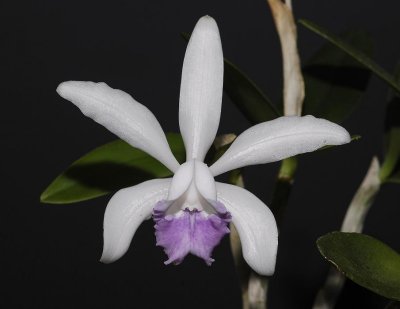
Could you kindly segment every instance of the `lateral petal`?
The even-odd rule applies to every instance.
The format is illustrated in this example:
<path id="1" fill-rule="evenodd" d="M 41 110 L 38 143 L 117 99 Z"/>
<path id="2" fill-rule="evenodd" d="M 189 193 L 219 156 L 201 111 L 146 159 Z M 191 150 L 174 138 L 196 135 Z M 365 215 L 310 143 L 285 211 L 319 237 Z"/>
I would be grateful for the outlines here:
<path id="1" fill-rule="evenodd" d="M 139 226 L 145 219 L 149 219 L 157 202 L 166 198 L 171 181 L 171 179 L 156 179 L 144 182 L 138 185 L 120 190 L 112 197 L 107 206 L 104 218 L 104 244 L 103 253 L 100 261 L 104 263 L 111 263 L 123 256 L 128 249 L 134 234 Z"/>
<path id="2" fill-rule="evenodd" d="M 212 175 L 207 165 L 201 162 L 197 161 L 195 161 L 195 172 L 194 174 L 196 187 L 201 195 L 201 196 L 207 200 L 216 200 L 216 190 L 214 177 Z"/>
<path id="3" fill-rule="evenodd" d="M 69 100 L 81 110 L 84 114 L 105 127 L 110 131 L 134 147 L 141 149 L 161 162 L 172 171 L 178 170 L 179 164 L 173 155 L 168 144 L 166 137 L 159 123 L 155 117 L 146 107 L 135 100 L 128 94 L 120 90 L 111 88 L 106 83 L 100 83 L 76 81 L 68 81 L 60 84 L 57 89 L 58 94 L 65 99 Z"/>
<path id="4" fill-rule="evenodd" d="M 218 27 L 214 19 L 208 16 L 204 16 L 197 23 L 188 44 L 183 65 L 181 83 L 179 111 L 179 121 L 181 133 L 185 144 L 187 155 L 187 160 L 194 159 L 203 161 L 207 152 L 211 145 L 216 135 L 220 119 L 223 84 L 223 56 L 221 42 Z"/>
<path id="5" fill-rule="evenodd" d="M 232 221 L 236 228 L 239 234 L 243 252 L 243 256 L 245 260 L 252 269 L 261 275 L 272 275 L 275 269 L 278 240 L 278 232 L 276 222 L 272 213 L 266 205 L 254 195 L 248 191 L 237 186 L 216 182 L 217 189 L 218 201 L 224 204 L 226 208 L 232 215 Z"/>
<path id="6" fill-rule="evenodd" d="M 248 129 L 238 136 L 221 158 L 210 167 L 211 173 L 215 176 L 237 168 L 250 165 L 261 164 L 277 161 L 299 154 L 316 150 L 326 145 L 339 145 L 347 143 L 351 140 L 349 133 L 342 127 L 334 123 L 327 120 L 318 118 L 309 115 L 304 117 L 294 116 L 288 116 L 282 117 L 256 125 Z"/>
<path id="7" fill-rule="evenodd" d="M 171 201 L 175 200 L 179 198 L 187 191 L 193 180 L 195 166 L 195 162 L 193 161 L 188 161 L 182 164 L 173 176 L 169 190 L 168 196 L 168 200 Z"/>

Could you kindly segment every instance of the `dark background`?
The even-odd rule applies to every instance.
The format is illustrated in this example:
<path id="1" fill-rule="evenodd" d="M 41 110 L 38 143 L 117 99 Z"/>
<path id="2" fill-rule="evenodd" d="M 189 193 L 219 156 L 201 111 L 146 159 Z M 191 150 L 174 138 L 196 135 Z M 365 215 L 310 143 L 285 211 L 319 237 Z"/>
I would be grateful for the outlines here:
<path id="1" fill-rule="evenodd" d="M 0 2 L 1 138 L 1 153 L 0 170 L 2 175 L 0 229 L 0 279 L 3 284 L 0 297 L 0 308 L 240 308 L 240 295 L 227 239 L 213 252 L 216 262 L 209 268 L 198 258 L 188 257 L 181 266 L 164 266 L 165 255 L 155 244 L 151 221 L 140 227 L 127 254 L 114 264 L 104 265 L 98 262 L 102 249 L 102 226 L 104 210 L 109 197 L 71 205 L 58 206 L 39 204 L 39 196 L 52 179 L 73 161 L 91 149 L 116 138 L 105 129 L 85 117 L 71 104 L 57 96 L 55 89 L 60 82 L 71 79 L 101 81 L 129 93 L 152 110 L 166 131 L 178 131 L 178 101 L 181 66 L 186 45 L 179 35 L 181 31 L 191 31 L 198 18 L 206 14 L 213 16 L 219 24 L 225 56 L 237 64 L 275 100 L 281 96 L 281 63 L 279 43 L 265 0 L 141 1 L 4 1 Z M 276 273 L 271 282 L 270 308 L 310 308 L 318 287 L 323 281 L 328 265 L 318 253 L 314 241 L 322 234 L 338 229 L 347 206 L 364 175 L 373 155 L 381 155 L 386 86 L 374 76 L 359 110 L 343 124 L 352 133 L 364 136 L 361 140 L 348 145 L 302 157 L 286 218 L 281 233 Z M 398 1 L 294 0 L 295 17 L 310 19 L 336 32 L 352 28 L 364 29 L 370 32 L 375 42 L 375 59 L 390 71 L 400 56 Z M 400 213 L 397 186 L 385 184 L 367 219 L 365 232 L 384 241 L 396 249 L 400 248 L 398 220 Z M 248 168 L 245 175 L 248 188 L 266 202 L 270 201 L 277 164 Z M 383 308 L 386 300 L 348 282 L 337 308 Z M 226 97 L 223 103 L 220 133 L 241 132 L 250 125 Z M 299 31 L 299 47 L 303 59 L 307 59 L 324 41 L 300 26 Z"/>

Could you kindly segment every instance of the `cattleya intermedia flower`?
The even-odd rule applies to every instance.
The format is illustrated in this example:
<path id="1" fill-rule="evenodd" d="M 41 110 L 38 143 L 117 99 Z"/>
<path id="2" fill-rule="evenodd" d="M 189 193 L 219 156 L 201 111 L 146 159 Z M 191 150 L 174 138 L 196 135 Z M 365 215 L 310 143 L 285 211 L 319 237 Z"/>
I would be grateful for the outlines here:
<path id="1" fill-rule="evenodd" d="M 238 136 L 221 158 L 210 167 L 203 163 L 205 156 L 215 137 L 219 126 L 223 86 L 223 55 L 218 27 L 211 17 L 205 16 L 198 21 L 187 47 L 183 65 L 179 106 L 179 124 L 186 150 L 186 162 L 180 166 L 170 149 L 166 137 L 154 115 L 145 107 L 123 91 L 111 88 L 104 83 L 69 81 L 60 84 L 57 91 L 61 96 L 75 104 L 85 114 L 133 146 L 146 152 L 161 162 L 175 174 L 172 178 L 151 180 L 119 191 L 112 197 L 107 206 L 104 219 L 104 248 L 101 260 L 106 263 L 113 262 L 125 254 L 138 227 L 144 220 L 153 216 L 157 245 L 162 246 L 168 256 L 166 263 L 179 264 L 189 252 L 203 259 L 208 264 L 212 264 L 211 252 L 224 235 L 229 233 L 228 224 L 232 221 L 238 231 L 242 245 L 244 259 L 258 274 L 271 275 L 274 271 L 277 251 L 278 235 L 275 219 L 268 207 L 250 192 L 237 186 L 216 182 L 214 177 L 228 171 L 245 166 L 276 161 L 301 153 L 313 151 L 325 145 L 336 145 L 350 142 L 350 136 L 345 129 L 329 121 L 311 116 L 300 117 L 296 116 L 282 117 L 253 126 Z"/>

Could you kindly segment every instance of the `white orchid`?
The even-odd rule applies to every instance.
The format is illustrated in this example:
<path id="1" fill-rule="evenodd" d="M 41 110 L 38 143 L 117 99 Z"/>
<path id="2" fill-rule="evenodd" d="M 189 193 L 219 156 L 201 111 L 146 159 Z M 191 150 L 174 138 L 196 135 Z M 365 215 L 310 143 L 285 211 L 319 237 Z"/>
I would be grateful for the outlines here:
<path id="1" fill-rule="evenodd" d="M 209 167 L 203 161 L 216 135 L 220 119 L 223 84 L 223 55 L 218 27 L 211 17 L 205 16 L 198 21 L 188 45 L 183 65 L 179 109 L 179 123 L 186 150 L 186 162 L 180 165 L 171 152 L 166 137 L 154 115 L 145 107 L 123 91 L 111 88 L 104 83 L 70 81 L 60 84 L 57 91 L 61 96 L 75 104 L 87 116 L 99 123 L 134 147 L 141 149 L 161 162 L 174 173 L 173 178 L 151 180 L 119 191 L 112 197 L 107 206 L 104 219 L 104 248 L 101 260 L 106 263 L 115 261 L 126 253 L 135 232 L 141 223 L 152 216 L 155 222 L 157 245 L 163 246 L 169 259 L 165 262 L 179 264 L 189 252 L 200 257 L 208 264 L 212 264 L 211 252 L 224 235 L 229 233 L 228 224 L 231 220 L 238 231 L 242 245 L 244 259 L 258 274 L 271 275 L 274 271 L 277 251 L 278 235 L 275 219 L 268 207 L 248 190 L 232 185 L 215 182 L 214 177 L 228 171 L 245 166 L 276 161 L 301 153 L 313 151 L 325 145 L 336 145 L 350 142 L 350 136 L 345 129 L 329 121 L 308 116 L 303 117 L 293 116 L 280 118 L 253 126 L 238 136 L 230 147 L 219 160 Z"/>

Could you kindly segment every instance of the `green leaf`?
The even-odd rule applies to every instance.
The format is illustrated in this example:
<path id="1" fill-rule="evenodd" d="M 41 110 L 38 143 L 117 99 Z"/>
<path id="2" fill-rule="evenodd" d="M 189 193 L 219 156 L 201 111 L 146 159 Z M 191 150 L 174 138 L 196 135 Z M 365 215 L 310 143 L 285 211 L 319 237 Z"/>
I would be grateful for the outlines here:
<path id="1" fill-rule="evenodd" d="M 358 105 L 361 97 L 367 87 L 372 72 L 341 50 L 327 42 L 307 63 L 303 69 L 303 73 L 305 81 L 306 93 L 303 109 L 303 115 L 311 114 L 338 123 L 342 122 L 345 118 L 353 112 Z M 363 32 L 351 31 L 342 35 L 342 39 L 368 55 L 372 55 L 372 42 L 369 36 Z"/>
<path id="2" fill-rule="evenodd" d="M 64 204 L 77 202 L 87 200 L 104 195 L 116 190 L 126 187 L 132 186 L 150 179 L 167 177 L 173 174 L 162 164 L 142 151 L 134 148 L 122 140 L 116 140 L 95 149 L 74 162 L 69 168 L 55 179 L 42 194 L 40 198 L 41 202 L 53 204 Z M 179 162 L 183 162 L 185 158 L 185 150 L 181 136 L 178 134 L 168 133 L 167 138 L 172 151 Z"/>
<path id="3" fill-rule="evenodd" d="M 385 126 L 385 154 L 383 163 L 380 172 L 380 177 L 382 181 L 396 183 L 400 183 L 400 96 L 395 93 L 389 92 L 389 101 L 387 105 L 386 113 Z M 400 64 L 397 65 L 395 72 L 396 81 L 400 81 Z"/>
<path id="4" fill-rule="evenodd" d="M 269 204 L 270 208 L 274 215 L 279 229 L 281 227 L 283 222 L 294 181 L 298 163 L 297 157 L 291 157 L 283 160 L 281 162 L 280 168 L 273 189 L 273 193 L 271 202 Z"/>
<path id="5" fill-rule="evenodd" d="M 310 21 L 306 20 L 300 20 L 299 23 L 328 41 L 352 57 L 361 64 L 372 71 L 378 77 L 399 93 L 400 93 L 400 85 L 393 76 L 385 70 L 375 62 L 367 55 L 363 52 L 354 47 L 343 40 L 322 27 Z"/>
<path id="6" fill-rule="evenodd" d="M 356 283 L 374 292 L 387 298 L 395 300 L 400 300 L 400 255 L 388 246 L 380 241 L 369 236 L 356 233 L 352 233 L 333 232 L 318 238 L 317 243 L 318 247 L 322 255 L 347 277 Z"/>
<path id="7" fill-rule="evenodd" d="M 396 184 L 400 184 L 400 173 L 398 173 L 394 174 L 390 179 L 389 178 L 387 182 Z"/>
<path id="8" fill-rule="evenodd" d="M 256 84 L 237 67 L 227 59 L 225 59 L 224 74 L 224 90 L 225 92 L 231 100 L 239 109 L 249 121 L 250 123 L 255 124 L 271 120 L 281 116 L 280 112 L 277 109 Z"/>
<path id="9" fill-rule="evenodd" d="M 380 177 L 382 181 L 397 183 L 400 183 L 400 152 L 400 127 L 392 127 L 388 133 L 388 145 L 386 155 L 380 171 Z"/>
<path id="10" fill-rule="evenodd" d="M 252 80 L 234 64 L 230 61 L 224 58 L 224 90 L 233 103 L 234 103 L 247 119 L 250 123 L 254 124 L 274 119 L 282 115 L 281 114 L 272 102 Z M 182 36 L 187 42 L 191 36 L 187 33 L 182 33 Z"/>
<path id="11" fill-rule="evenodd" d="M 399 184 L 400 184 L 400 170 L 398 171 L 397 172 L 392 174 L 391 177 L 386 180 L 386 182 L 390 183 Z"/>

